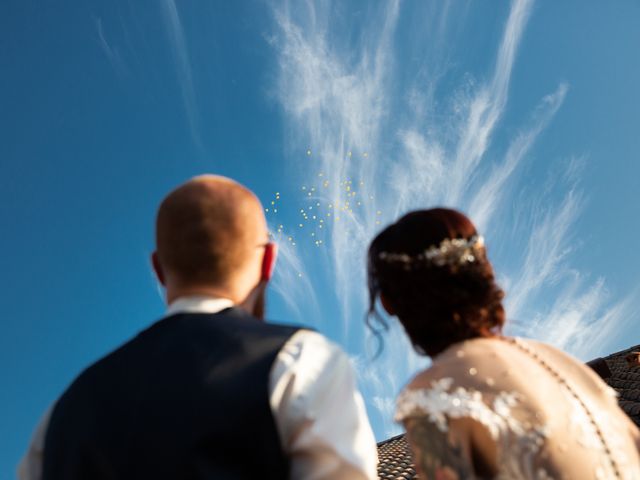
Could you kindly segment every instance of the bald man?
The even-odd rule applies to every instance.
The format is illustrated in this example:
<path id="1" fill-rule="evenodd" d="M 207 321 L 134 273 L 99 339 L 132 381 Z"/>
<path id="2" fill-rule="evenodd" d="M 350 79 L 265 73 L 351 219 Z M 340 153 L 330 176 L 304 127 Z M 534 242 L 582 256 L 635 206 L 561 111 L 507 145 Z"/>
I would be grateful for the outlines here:
<path id="1" fill-rule="evenodd" d="M 236 479 L 253 478 L 376 479 L 377 450 L 348 357 L 336 346 L 314 331 L 263 323 L 264 293 L 275 262 L 275 245 L 270 242 L 261 204 L 248 189 L 222 176 L 195 177 L 169 194 L 159 208 L 156 225 L 156 250 L 152 256 L 152 265 L 166 293 L 168 315 L 87 369 L 69 387 L 42 419 L 18 472 L 21 479 L 67 480 L 132 479 Z"/>

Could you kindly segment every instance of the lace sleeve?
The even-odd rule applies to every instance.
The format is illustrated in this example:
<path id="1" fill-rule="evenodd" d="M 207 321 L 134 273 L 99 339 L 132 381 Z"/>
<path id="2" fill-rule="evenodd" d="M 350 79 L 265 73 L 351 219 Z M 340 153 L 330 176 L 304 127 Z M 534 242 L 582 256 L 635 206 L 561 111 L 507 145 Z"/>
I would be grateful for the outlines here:
<path id="1" fill-rule="evenodd" d="M 435 424 L 440 431 L 444 432 L 448 430 L 447 418 L 470 418 L 476 420 L 487 428 L 494 440 L 498 438 L 501 432 L 516 426 L 516 421 L 511 415 L 511 408 L 517 404 L 517 393 L 500 392 L 495 398 L 492 405 L 487 405 L 483 399 L 482 393 L 476 390 L 459 387 L 452 390 L 453 378 L 442 378 L 431 383 L 431 388 L 425 389 L 409 389 L 402 392 L 398 399 L 395 419 L 399 422 L 414 416 L 427 416 L 431 422 Z"/>
<path id="2" fill-rule="evenodd" d="M 461 441 L 452 439 L 448 433 L 444 432 L 435 424 L 424 418 L 410 418 L 405 421 L 407 435 L 412 451 L 416 468 L 420 478 L 440 480 L 458 480 L 475 479 L 473 465 L 468 453 L 469 449 L 464 447 Z"/>
<path id="3" fill-rule="evenodd" d="M 457 432 L 451 432 L 451 420 L 468 418 L 482 425 L 495 443 L 498 454 L 497 460 L 500 479 L 528 479 L 545 480 L 549 478 L 544 469 L 539 467 L 538 455 L 547 434 L 545 428 L 520 419 L 513 413 L 519 402 L 519 395 L 514 392 L 499 391 L 491 395 L 492 402 L 484 398 L 482 392 L 462 387 L 453 387 L 453 378 L 443 378 L 432 382 L 430 388 L 408 389 L 401 393 L 398 399 L 395 419 L 406 425 L 417 463 L 435 478 L 453 479 L 460 478 L 474 478 L 467 473 L 474 470 L 468 452 L 472 451 L 471 440 L 463 437 Z M 457 443 L 453 442 L 454 437 L 461 440 Z M 460 450 L 465 442 L 467 448 Z"/>

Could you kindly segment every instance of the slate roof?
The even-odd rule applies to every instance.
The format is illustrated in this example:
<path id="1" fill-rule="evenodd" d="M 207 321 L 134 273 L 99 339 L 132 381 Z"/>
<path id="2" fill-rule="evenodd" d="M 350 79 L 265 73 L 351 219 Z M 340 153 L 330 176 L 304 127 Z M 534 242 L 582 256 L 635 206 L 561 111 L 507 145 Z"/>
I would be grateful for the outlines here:
<path id="1" fill-rule="evenodd" d="M 619 395 L 618 401 L 620 406 L 634 422 L 634 423 L 640 427 L 640 345 L 638 345 L 606 357 L 589 362 L 590 365 L 599 360 L 603 360 L 609 369 L 609 376 L 601 375 L 604 379 L 606 383 L 617 391 Z"/>
<path id="2" fill-rule="evenodd" d="M 586 363 L 604 379 L 606 383 L 617 391 L 619 395 L 619 405 L 640 428 L 640 344 L 628 349 L 615 353 L 603 358 L 598 358 Z M 414 479 L 418 478 L 412 461 L 409 447 L 404 435 L 402 434 L 378 443 L 378 452 L 379 458 L 378 473 L 379 479 Z"/>
<path id="3" fill-rule="evenodd" d="M 380 479 L 411 479 L 416 478 L 416 473 L 414 468 L 408 443 L 403 434 L 397 436 L 390 438 L 378 444 L 378 454 L 379 458 L 378 471 L 378 475 Z"/>

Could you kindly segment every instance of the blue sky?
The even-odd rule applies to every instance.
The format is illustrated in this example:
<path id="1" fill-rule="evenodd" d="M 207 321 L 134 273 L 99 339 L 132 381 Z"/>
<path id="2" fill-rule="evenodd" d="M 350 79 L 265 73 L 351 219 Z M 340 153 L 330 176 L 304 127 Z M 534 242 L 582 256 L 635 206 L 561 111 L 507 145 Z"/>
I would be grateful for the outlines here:
<path id="1" fill-rule="evenodd" d="M 271 318 L 313 326 L 344 346 L 353 358 L 378 440 L 398 431 L 390 418 L 395 394 L 424 361 L 413 354 L 396 323 L 386 337 L 382 357 L 371 359 L 375 344 L 365 328 L 364 251 L 373 234 L 406 210 L 444 204 L 466 210 L 482 229 L 507 298 L 509 332 L 547 340 L 585 360 L 640 343 L 637 246 L 640 197 L 638 164 L 640 5 L 630 0 L 616 2 L 528 0 L 508 2 L 174 2 L 57 2 L 21 0 L 4 2 L 0 13 L 0 222 L 0 287 L 4 316 L 0 341 L 0 429 L 0 472 L 9 477 L 41 413 L 82 369 L 163 314 L 162 299 L 149 267 L 155 209 L 167 190 L 194 175 L 208 171 L 230 176 L 253 188 L 268 209 L 267 217 L 283 248 L 269 302 Z"/>

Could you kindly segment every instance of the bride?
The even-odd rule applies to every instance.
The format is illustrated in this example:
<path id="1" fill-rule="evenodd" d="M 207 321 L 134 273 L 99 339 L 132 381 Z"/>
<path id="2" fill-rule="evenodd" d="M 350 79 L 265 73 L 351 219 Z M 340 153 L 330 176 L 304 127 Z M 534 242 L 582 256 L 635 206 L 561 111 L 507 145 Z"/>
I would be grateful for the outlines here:
<path id="1" fill-rule="evenodd" d="M 370 317 L 384 323 L 376 310 L 377 298 L 389 314 L 397 316 L 417 351 L 432 358 L 432 366 L 415 377 L 398 397 L 396 419 L 404 424 L 420 479 L 442 479 L 499 478 L 508 479 L 640 479 L 639 431 L 617 405 L 616 393 L 585 365 L 551 346 L 531 340 L 503 336 L 501 332 L 505 318 L 502 302 L 503 293 L 497 285 L 482 239 L 469 219 L 457 211 L 439 208 L 409 213 L 380 233 L 372 242 L 368 255 Z"/>

